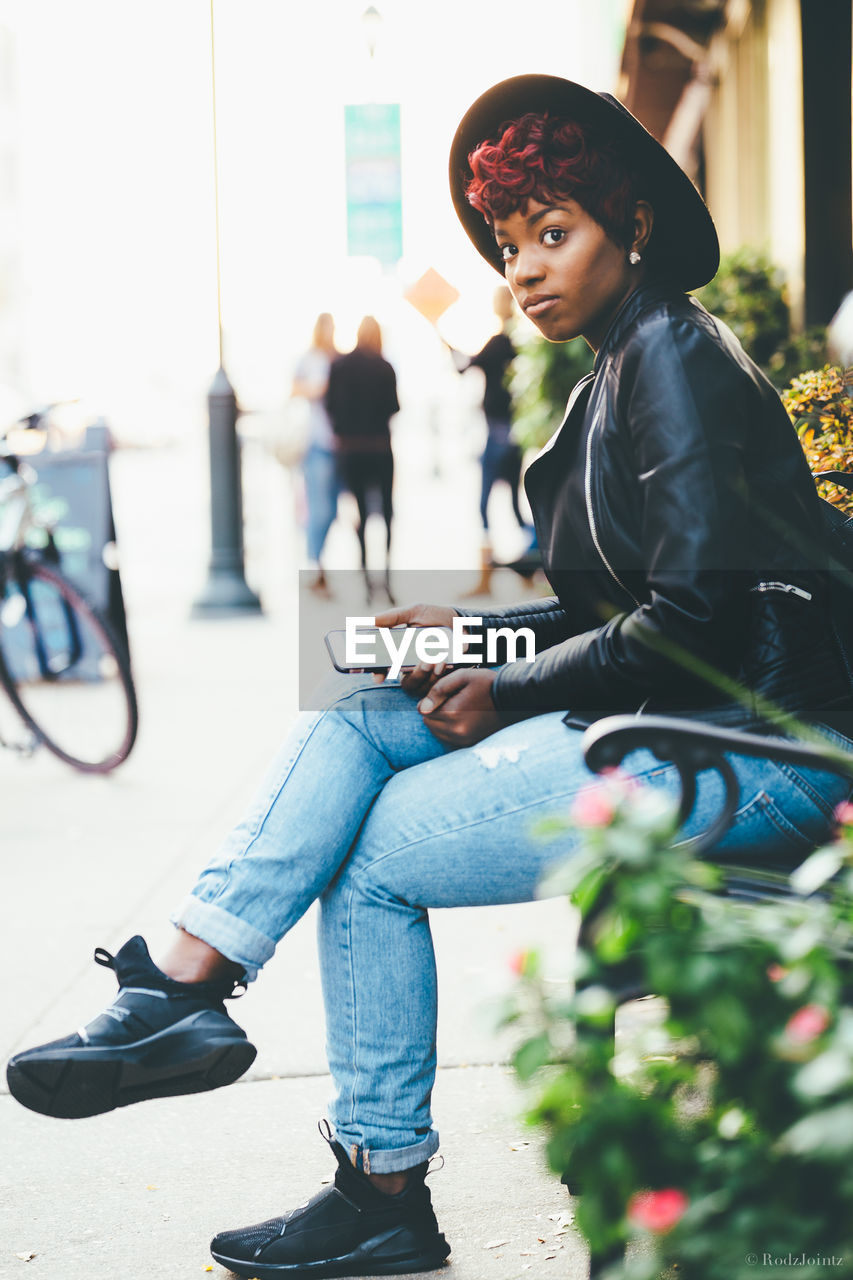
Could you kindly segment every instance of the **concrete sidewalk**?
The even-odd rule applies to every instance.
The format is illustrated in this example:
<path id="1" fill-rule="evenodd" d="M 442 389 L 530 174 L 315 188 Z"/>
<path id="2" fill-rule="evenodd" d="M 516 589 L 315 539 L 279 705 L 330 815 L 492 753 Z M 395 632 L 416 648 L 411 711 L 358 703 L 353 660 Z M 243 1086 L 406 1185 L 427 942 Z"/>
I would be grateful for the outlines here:
<path id="1" fill-rule="evenodd" d="M 325 1075 L 239 1083 L 226 1091 L 152 1103 L 84 1121 L 54 1121 L 28 1114 L 8 1097 L 0 1098 L 0 1117 L 4 1134 L 2 1247 L 0 1275 L 71 1280 L 188 1280 L 210 1269 L 216 1277 L 229 1274 L 211 1261 L 207 1244 L 216 1231 L 260 1221 L 306 1201 L 332 1173 L 329 1155 L 315 1128 L 330 1087 Z M 585 1258 L 570 1225 L 570 1204 L 563 1187 L 543 1170 L 540 1152 L 517 1119 L 518 1099 L 505 1071 L 496 1066 L 440 1070 L 434 1103 L 441 1122 L 446 1165 L 429 1178 L 433 1200 L 442 1230 L 453 1247 L 447 1280 L 513 1280 L 517 1277 L 584 1277 Z"/>
<path id="2" fill-rule="evenodd" d="M 169 936 L 168 913 L 243 807 L 296 710 L 295 545 L 290 519 L 292 499 L 281 471 L 255 458 L 247 475 L 247 577 L 263 591 L 265 616 L 190 622 L 189 605 L 202 582 L 206 555 L 205 456 L 200 449 L 116 455 L 113 480 L 142 725 L 138 746 L 126 765 L 106 780 L 79 776 L 44 753 L 27 762 L 0 752 L 5 864 L 0 920 L 0 954 L 7 977 L 0 1037 L 4 1059 L 19 1048 L 70 1032 L 100 1009 L 115 989 L 112 975 L 90 962 L 95 944 L 115 950 L 134 932 L 143 932 L 155 952 Z M 33 1275 L 48 1280 L 166 1280 L 202 1275 L 210 1263 L 206 1241 L 217 1230 L 261 1220 L 303 1201 L 330 1172 L 329 1156 L 315 1129 L 330 1089 L 323 1051 L 323 1020 L 311 917 L 294 929 L 236 1016 L 261 1049 L 250 1075 L 228 1091 L 150 1104 L 79 1122 L 51 1122 L 0 1096 L 3 1195 L 0 1210 L 0 1277 Z M 493 1000 L 509 983 L 507 959 L 517 948 L 542 943 L 566 951 L 573 925 L 565 903 L 549 903 L 433 914 L 442 1001 L 435 1111 L 447 1166 L 430 1181 L 442 1228 L 453 1245 L 451 1274 L 459 1280 L 511 1280 L 526 1275 L 585 1276 L 584 1252 L 567 1224 L 570 1205 L 564 1189 L 545 1169 L 539 1142 L 521 1123 L 523 1100 L 504 1066 L 510 1043 L 494 1030 Z M 463 534 L 447 532 L 450 564 L 476 566 L 478 530 L 470 521 Z M 446 484 L 436 476 L 418 502 L 447 502 Z M 399 501 L 401 546 L 420 536 Z M 458 478 L 476 496 L 476 468 Z M 498 589 L 517 599 L 518 583 L 512 579 Z"/>

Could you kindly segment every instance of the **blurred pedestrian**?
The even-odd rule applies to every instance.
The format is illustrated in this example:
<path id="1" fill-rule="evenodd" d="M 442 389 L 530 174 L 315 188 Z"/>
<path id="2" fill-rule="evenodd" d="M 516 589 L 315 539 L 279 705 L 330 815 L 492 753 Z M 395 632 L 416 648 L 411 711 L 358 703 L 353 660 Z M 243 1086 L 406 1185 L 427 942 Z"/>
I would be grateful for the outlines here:
<path id="1" fill-rule="evenodd" d="M 307 447 L 302 463 L 307 512 L 306 533 L 308 561 L 316 568 L 316 577 L 310 585 L 311 590 L 325 594 L 328 589 L 321 557 L 328 532 L 336 517 L 340 484 L 333 430 L 325 404 L 331 364 L 337 353 L 334 337 L 334 320 L 330 313 L 324 312 L 317 317 L 310 346 L 300 359 L 295 369 L 291 394 L 305 399 L 309 406 Z"/>
<path id="2" fill-rule="evenodd" d="M 496 481 L 505 481 L 509 486 L 513 512 L 520 528 L 527 529 L 519 504 L 522 457 L 520 448 L 512 436 L 512 398 L 507 383 L 508 373 L 516 352 L 511 335 L 511 326 L 514 310 L 512 294 L 506 286 L 499 286 L 494 295 L 494 312 L 500 322 L 500 330 L 490 338 L 476 355 L 468 356 L 447 344 L 460 374 L 472 368 L 480 369 L 484 375 L 483 409 L 487 426 L 487 438 L 481 461 L 480 513 L 483 531 L 480 580 L 470 594 L 481 594 L 489 591 L 493 561 L 488 514 L 489 497 Z"/>
<path id="3" fill-rule="evenodd" d="M 373 589 L 367 566 L 365 531 L 371 496 L 378 496 L 386 529 L 386 548 L 384 578 L 385 591 L 391 601 L 389 571 L 392 519 L 393 458 L 390 435 L 390 419 L 399 409 L 394 368 L 382 355 L 382 334 L 377 320 L 368 314 L 360 322 L 355 349 L 332 362 L 325 402 L 333 428 L 342 482 L 353 494 L 357 502 L 359 519 L 357 530 L 368 601 L 372 598 Z"/>

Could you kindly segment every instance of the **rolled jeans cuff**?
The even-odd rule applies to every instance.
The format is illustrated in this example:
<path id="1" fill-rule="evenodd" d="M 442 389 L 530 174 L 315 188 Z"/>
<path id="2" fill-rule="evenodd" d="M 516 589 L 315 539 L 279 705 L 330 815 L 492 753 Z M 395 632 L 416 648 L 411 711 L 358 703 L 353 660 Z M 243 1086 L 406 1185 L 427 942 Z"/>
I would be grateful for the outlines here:
<path id="1" fill-rule="evenodd" d="M 254 981 L 263 965 L 272 957 L 275 950 L 275 942 L 245 922 L 218 906 L 190 893 L 170 917 L 172 923 L 215 949 L 228 959 L 244 968 L 244 981 Z"/>
<path id="2" fill-rule="evenodd" d="M 335 1129 L 335 1138 L 346 1150 L 353 1165 L 366 1173 L 379 1174 L 401 1172 L 425 1163 L 435 1154 L 439 1146 L 439 1132 L 431 1128 L 422 1141 L 405 1147 L 393 1149 L 375 1149 L 352 1141 L 344 1131 Z"/>

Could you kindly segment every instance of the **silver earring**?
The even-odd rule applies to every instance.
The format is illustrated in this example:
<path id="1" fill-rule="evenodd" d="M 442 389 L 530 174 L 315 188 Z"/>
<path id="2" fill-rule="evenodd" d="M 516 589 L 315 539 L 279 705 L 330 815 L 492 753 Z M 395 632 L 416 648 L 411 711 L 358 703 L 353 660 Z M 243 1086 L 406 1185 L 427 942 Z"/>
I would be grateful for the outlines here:
<path id="1" fill-rule="evenodd" d="M 629 255 L 628 259 L 630 264 L 634 266 L 638 265 L 641 261 L 641 256 L 639 252 L 635 250 L 632 250 Z"/>

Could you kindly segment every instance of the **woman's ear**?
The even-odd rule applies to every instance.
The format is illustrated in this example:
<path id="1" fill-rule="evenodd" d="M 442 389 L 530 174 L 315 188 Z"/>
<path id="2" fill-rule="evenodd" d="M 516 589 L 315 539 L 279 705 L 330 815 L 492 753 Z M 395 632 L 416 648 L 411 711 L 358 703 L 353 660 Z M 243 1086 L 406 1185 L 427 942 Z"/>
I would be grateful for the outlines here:
<path id="1" fill-rule="evenodd" d="M 635 208 L 633 223 L 633 237 L 630 248 L 642 254 L 647 247 L 652 231 L 654 220 L 654 212 L 652 206 L 644 200 L 639 200 Z"/>

